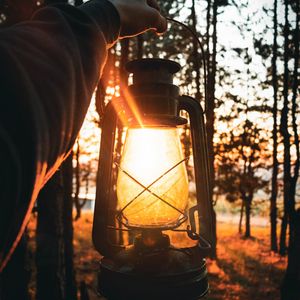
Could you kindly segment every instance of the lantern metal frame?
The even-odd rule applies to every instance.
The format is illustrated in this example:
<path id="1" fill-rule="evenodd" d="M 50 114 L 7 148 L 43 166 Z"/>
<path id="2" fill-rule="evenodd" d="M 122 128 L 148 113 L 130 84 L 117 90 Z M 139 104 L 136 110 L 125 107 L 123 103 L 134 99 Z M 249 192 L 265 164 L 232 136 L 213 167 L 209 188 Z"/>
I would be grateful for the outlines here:
<path id="1" fill-rule="evenodd" d="M 212 204 L 210 200 L 209 164 L 204 117 L 204 113 L 199 101 L 189 96 L 179 94 L 179 88 L 172 83 L 174 73 L 179 71 L 180 65 L 172 61 L 160 59 L 142 59 L 128 63 L 126 69 L 133 74 L 133 84 L 128 89 L 130 99 L 138 109 L 140 116 L 145 126 L 174 126 L 186 123 L 185 119 L 180 117 L 180 111 L 186 111 L 189 116 L 193 154 L 197 204 L 188 210 L 187 214 L 182 216 L 180 224 L 188 218 L 190 223 L 186 229 L 172 229 L 176 231 L 186 231 L 189 238 L 199 241 L 195 247 L 176 249 L 185 253 L 190 256 L 194 256 L 198 259 L 192 272 L 174 272 L 170 275 L 163 278 L 152 274 L 156 281 L 151 283 L 153 287 L 151 297 L 157 297 L 154 299 L 162 299 L 174 289 L 174 296 L 180 294 L 179 290 L 186 295 L 190 294 L 187 299 L 198 299 L 206 294 L 208 287 L 204 257 L 210 253 L 210 244 L 214 243 L 212 228 Z M 128 299 L 132 299 L 144 289 L 148 289 L 140 299 L 146 299 L 150 286 L 146 284 L 152 277 L 147 275 L 137 286 L 133 281 L 139 279 L 139 275 L 144 275 L 142 270 L 133 275 L 117 271 L 111 266 L 119 255 L 124 252 L 125 246 L 111 243 L 109 237 L 112 230 L 124 230 L 129 231 L 137 228 L 130 228 L 127 223 L 123 223 L 120 213 L 115 215 L 126 228 L 116 227 L 111 221 L 110 202 L 114 193 L 114 183 L 112 179 L 114 163 L 114 150 L 117 125 L 124 116 L 126 111 L 127 126 L 132 126 L 138 121 L 133 112 L 128 116 L 128 111 L 132 111 L 126 100 L 120 98 L 112 101 L 107 105 L 102 121 L 101 143 L 100 148 L 93 230 L 93 240 L 95 247 L 105 258 L 100 265 L 100 282 L 99 291 L 105 295 L 110 294 L 112 299 L 118 299 L 119 295 L 117 289 L 110 288 L 110 279 L 121 288 L 131 284 L 139 287 L 138 292 L 129 292 Z M 166 289 L 162 287 L 162 282 L 167 282 L 168 286 L 173 288 Z M 194 217 L 198 211 L 198 218 Z M 170 228 L 161 228 L 162 231 Z"/>

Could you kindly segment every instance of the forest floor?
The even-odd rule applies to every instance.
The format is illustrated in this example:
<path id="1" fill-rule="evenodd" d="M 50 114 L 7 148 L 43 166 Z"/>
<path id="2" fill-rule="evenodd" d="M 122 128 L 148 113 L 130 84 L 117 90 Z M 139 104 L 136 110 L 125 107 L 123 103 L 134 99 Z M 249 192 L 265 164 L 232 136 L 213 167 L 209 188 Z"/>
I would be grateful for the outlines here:
<path id="1" fill-rule="evenodd" d="M 208 268 L 210 287 L 210 293 L 206 296 L 206 300 L 280 300 L 280 284 L 283 277 L 287 262 L 286 259 L 269 251 L 269 228 L 252 226 L 252 232 L 253 238 L 249 239 L 245 239 L 237 233 L 237 225 L 218 222 L 218 249 L 217 247 L 218 259 L 215 261 L 208 261 Z M 75 265 L 77 281 L 79 283 L 84 281 L 88 288 L 91 300 L 97 299 L 104 300 L 104 298 L 97 298 L 95 293 L 97 281 L 97 273 L 100 256 L 93 247 L 91 241 L 92 219 L 92 214 L 87 212 L 83 212 L 82 216 L 78 221 L 74 222 L 74 233 Z M 34 217 L 29 228 L 30 237 L 34 237 L 34 224 L 35 222 Z"/>

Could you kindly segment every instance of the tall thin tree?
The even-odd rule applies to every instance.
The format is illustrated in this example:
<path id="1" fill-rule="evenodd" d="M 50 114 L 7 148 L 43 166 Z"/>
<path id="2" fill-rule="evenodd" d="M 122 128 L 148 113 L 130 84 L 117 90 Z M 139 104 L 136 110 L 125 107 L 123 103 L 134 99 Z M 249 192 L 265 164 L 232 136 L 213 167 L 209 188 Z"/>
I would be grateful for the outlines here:
<path id="1" fill-rule="evenodd" d="M 278 167 L 277 148 L 278 144 L 277 135 L 277 116 L 278 112 L 277 103 L 278 85 L 277 70 L 277 47 L 278 49 L 277 40 L 278 31 L 277 9 L 277 0 L 274 0 L 274 8 L 273 25 L 274 29 L 273 40 L 273 45 L 272 68 L 272 75 L 273 97 L 273 133 L 272 131 L 273 139 L 273 161 L 272 180 L 270 204 L 270 213 L 271 235 L 271 251 L 278 252 L 277 237 L 277 201 L 278 187 L 277 183 L 278 171 Z"/>
<path id="2" fill-rule="evenodd" d="M 294 67 L 293 74 L 292 97 L 292 105 L 291 109 L 292 117 L 293 141 L 296 151 L 296 158 L 293 170 L 293 174 L 291 177 L 288 206 L 289 224 L 289 236 L 288 259 L 288 265 L 281 289 L 281 300 L 295 300 L 300 299 L 300 254 L 300 209 L 295 210 L 295 206 L 297 182 L 299 177 L 300 159 L 300 150 L 297 119 L 297 105 L 296 101 L 298 93 L 298 83 L 299 51 L 299 1 L 295 1 L 295 5 L 294 7 L 296 14 L 296 27 L 293 33 L 294 49 Z"/>
<path id="3" fill-rule="evenodd" d="M 214 160 L 215 156 L 214 149 L 214 143 L 213 141 L 215 130 L 214 124 L 215 120 L 215 88 L 216 66 L 216 55 L 217 33 L 217 17 L 218 1 L 214 0 L 212 6 L 212 17 L 208 10 L 207 15 L 207 24 L 211 24 L 213 29 L 212 40 L 212 52 L 207 54 L 207 64 L 208 68 L 206 104 L 205 110 L 206 112 L 206 127 L 208 147 L 209 164 L 211 187 L 210 196 L 211 194 L 211 200 L 213 203 L 213 191 L 215 184 L 215 179 Z M 213 210 L 213 232 L 215 236 L 215 243 L 216 241 L 216 216 Z M 210 38 L 209 34 L 211 26 L 207 25 L 207 51 L 209 48 Z M 216 257 L 216 242 L 212 247 L 212 257 Z M 210 2 L 207 9 L 209 10 L 211 6 Z"/>
<path id="4" fill-rule="evenodd" d="M 196 80 L 196 91 L 195 96 L 198 101 L 202 100 L 201 99 L 200 84 L 200 69 L 199 54 L 197 41 L 193 38 L 193 61 L 194 69 L 196 73 L 195 82 Z M 197 24 L 196 7 L 195 0 L 193 0 L 192 3 L 191 12 L 192 28 L 194 32 L 197 32 Z"/>
<path id="5" fill-rule="evenodd" d="M 290 143 L 290 135 L 288 125 L 288 119 L 289 105 L 288 100 L 289 78 L 288 62 L 289 40 L 289 32 L 288 9 L 288 0 L 285 0 L 284 4 L 285 6 L 284 13 L 285 17 L 284 34 L 284 77 L 283 98 L 284 98 L 282 111 L 281 112 L 281 116 L 280 131 L 283 138 L 284 152 L 284 160 L 283 167 L 284 171 L 283 180 L 283 187 L 284 209 L 284 213 L 282 219 L 280 237 L 280 247 L 279 251 L 281 255 L 285 255 L 287 247 L 286 244 L 287 226 L 288 228 L 289 206 L 290 187 L 291 181 L 291 166 Z"/>
<path id="6" fill-rule="evenodd" d="M 295 162 L 293 166 L 293 175 L 291 176 L 290 191 L 289 211 L 290 215 L 290 233 L 294 231 L 295 221 L 294 223 L 295 208 L 296 198 L 297 182 L 299 177 L 300 159 L 300 150 L 298 129 L 297 118 L 297 99 L 299 84 L 298 76 L 299 76 L 298 72 L 299 64 L 299 34 L 300 36 L 299 27 L 299 1 L 295 1 L 296 19 L 296 27 L 293 33 L 294 51 L 294 66 L 293 75 L 292 96 L 291 100 L 292 104 L 291 108 L 293 139 L 293 144 L 295 147 L 295 156 L 296 154 Z M 289 243 L 291 243 L 293 235 L 290 234 Z"/>
<path id="7" fill-rule="evenodd" d="M 36 300 L 46 300 L 50 299 L 65 300 L 65 289 L 64 278 L 65 274 L 64 269 L 64 241 L 63 237 L 64 233 L 62 219 L 64 197 L 63 192 L 62 179 L 62 175 L 59 170 L 48 182 L 39 194 L 38 203 L 38 215 L 36 235 L 36 256 L 37 276 L 36 280 L 37 284 L 37 289 Z"/>

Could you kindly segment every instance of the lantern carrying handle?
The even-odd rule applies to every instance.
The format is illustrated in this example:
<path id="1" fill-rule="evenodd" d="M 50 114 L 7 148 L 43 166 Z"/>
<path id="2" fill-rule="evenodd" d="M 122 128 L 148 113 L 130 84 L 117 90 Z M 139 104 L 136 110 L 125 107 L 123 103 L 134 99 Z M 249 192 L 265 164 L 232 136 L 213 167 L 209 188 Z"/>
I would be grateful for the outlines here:
<path id="1" fill-rule="evenodd" d="M 93 227 L 93 231 L 92 236 L 94 245 L 98 252 L 107 257 L 111 257 L 125 247 L 119 245 L 112 244 L 108 241 L 110 240 L 111 229 L 114 225 L 114 217 L 110 218 L 109 213 L 111 204 L 110 202 L 113 194 L 111 180 L 112 180 L 113 160 L 116 126 L 117 126 L 118 116 L 121 112 L 122 102 L 115 98 L 113 101 L 109 102 L 105 109 L 105 112 L 103 117 L 101 138 L 99 160 L 97 176 L 96 183 L 97 181 Z M 116 110 L 117 106 L 120 109 Z"/>
<path id="2" fill-rule="evenodd" d="M 192 224 L 195 219 L 194 213 L 198 210 L 198 219 L 202 237 L 211 245 L 215 245 L 215 237 L 213 233 L 213 208 L 210 195 L 211 195 L 211 188 L 209 164 L 209 158 L 207 148 L 207 143 L 206 130 L 204 120 L 204 112 L 199 102 L 195 99 L 186 95 L 184 95 L 179 97 L 178 115 L 181 109 L 182 110 L 186 111 L 189 115 L 191 127 L 191 134 L 194 163 L 196 188 L 196 192 L 197 204 L 194 209 L 190 212 L 191 230 L 196 233 L 196 225 Z M 201 236 L 199 232 L 197 236 Z"/>
<path id="3" fill-rule="evenodd" d="M 197 33 L 193 31 L 190 27 L 183 23 L 177 20 L 170 17 L 165 17 L 168 21 L 172 22 L 181 26 L 190 33 L 194 40 L 200 48 L 203 66 L 203 70 L 204 88 L 204 93 L 205 97 L 204 101 L 205 105 L 203 113 L 205 114 L 208 106 L 207 103 L 208 99 L 207 82 L 207 67 L 205 57 L 206 57 L 203 45 L 202 45 L 201 41 L 197 35 Z M 197 85 L 200 83 L 196 82 Z"/>

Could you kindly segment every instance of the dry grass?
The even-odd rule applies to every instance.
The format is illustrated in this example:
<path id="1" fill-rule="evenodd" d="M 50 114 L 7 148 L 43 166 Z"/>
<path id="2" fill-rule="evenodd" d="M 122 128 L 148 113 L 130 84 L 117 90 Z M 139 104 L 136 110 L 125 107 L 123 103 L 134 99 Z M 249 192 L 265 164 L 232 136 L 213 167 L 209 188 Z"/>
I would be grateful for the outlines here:
<path id="1" fill-rule="evenodd" d="M 218 224 L 218 260 L 215 262 L 209 262 L 209 270 L 210 276 L 211 292 L 207 299 L 214 300 L 220 299 L 233 300 L 275 300 L 279 299 L 279 289 L 286 265 L 286 258 L 281 258 L 280 256 L 269 251 L 269 228 L 255 227 L 252 228 L 252 233 L 255 238 L 244 240 L 237 232 L 237 226 L 226 224 Z"/>
<path id="2" fill-rule="evenodd" d="M 210 294 L 204 299 L 211 300 L 275 300 L 279 299 L 279 287 L 286 265 L 286 258 L 283 258 L 269 251 L 269 228 L 259 227 L 252 227 L 252 233 L 254 238 L 246 240 L 241 237 L 237 232 L 237 226 L 232 224 L 218 223 L 218 259 L 215 261 L 208 261 L 209 278 L 211 289 Z M 93 248 L 91 239 L 92 221 L 92 213 L 83 213 L 81 218 L 74 223 L 74 231 L 75 263 L 77 282 L 84 281 L 88 286 L 91 296 L 91 300 L 96 298 L 93 292 L 96 288 L 96 275 L 98 268 L 98 263 L 100 256 Z M 33 240 L 35 221 L 33 217 L 29 227 L 29 233 Z M 35 290 L 33 285 L 30 290 Z"/>

